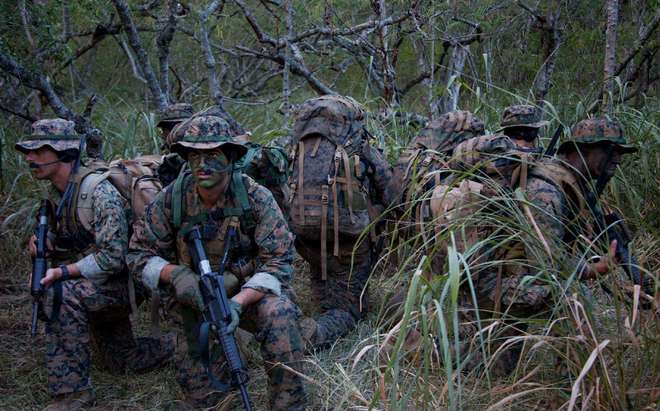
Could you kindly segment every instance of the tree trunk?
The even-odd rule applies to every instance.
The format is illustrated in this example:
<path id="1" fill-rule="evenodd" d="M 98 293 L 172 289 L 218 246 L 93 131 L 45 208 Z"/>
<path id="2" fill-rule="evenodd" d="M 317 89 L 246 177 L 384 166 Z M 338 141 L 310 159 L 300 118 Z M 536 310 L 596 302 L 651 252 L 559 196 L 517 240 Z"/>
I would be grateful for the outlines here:
<path id="1" fill-rule="evenodd" d="M 460 93 L 460 89 L 461 85 L 460 81 L 465 65 L 469 50 L 469 45 L 463 45 L 459 43 L 452 47 L 451 57 L 448 66 L 446 77 L 446 90 L 444 94 L 438 98 L 432 106 L 433 111 L 436 115 L 440 115 L 450 111 L 457 110 Z"/>
<path id="2" fill-rule="evenodd" d="M 611 113 L 613 108 L 612 98 L 614 91 L 614 79 L 616 67 L 616 55 L 617 33 L 619 6 L 618 0 L 607 0 L 606 5 L 607 22 L 606 27 L 606 41 L 605 50 L 604 73 L 603 102 L 606 103 L 601 106 L 601 110 L 606 110 L 607 113 Z"/>

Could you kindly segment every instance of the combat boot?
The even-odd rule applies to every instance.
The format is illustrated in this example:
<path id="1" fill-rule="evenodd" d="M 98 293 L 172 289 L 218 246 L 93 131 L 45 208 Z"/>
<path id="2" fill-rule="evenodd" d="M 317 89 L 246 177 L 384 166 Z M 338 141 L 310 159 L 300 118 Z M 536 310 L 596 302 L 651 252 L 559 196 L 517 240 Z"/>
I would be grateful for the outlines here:
<path id="1" fill-rule="evenodd" d="M 82 410 L 86 408 L 91 407 L 96 403 L 96 399 L 95 395 L 91 389 L 87 389 L 87 390 L 63 394 L 55 396 L 49 405 L 43 409 L 46 411 L 67 411 Z"/>

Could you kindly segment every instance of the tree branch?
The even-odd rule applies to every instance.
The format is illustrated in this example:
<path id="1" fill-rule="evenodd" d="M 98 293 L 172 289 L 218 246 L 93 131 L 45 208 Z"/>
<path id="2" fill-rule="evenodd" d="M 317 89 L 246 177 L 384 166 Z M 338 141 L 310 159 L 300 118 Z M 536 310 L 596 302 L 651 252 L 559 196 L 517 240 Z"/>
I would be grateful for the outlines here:
<path id="1" fill-rule="evenodd" d="M 143 73 L 148 86 L 153 98 L 157 105 L 158 109 L 163 109 L 168 105 L 168 101 L 160 86 L 151 66 L 148 60 L 148 56 L 142 45 L 138 32 L 127 5 L 124 0 L 112 0 L 128 38 L 130 46 L 134 51 Z"/>

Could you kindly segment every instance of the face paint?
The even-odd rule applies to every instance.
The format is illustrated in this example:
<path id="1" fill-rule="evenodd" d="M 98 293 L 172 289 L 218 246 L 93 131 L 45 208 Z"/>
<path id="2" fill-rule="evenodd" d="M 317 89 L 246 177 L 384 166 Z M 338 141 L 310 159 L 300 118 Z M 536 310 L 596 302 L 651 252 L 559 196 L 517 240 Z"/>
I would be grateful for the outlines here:
<path id="1" fill-rule="evenodd" d="M 198 185 L 203 188 L 212 188 L 222 181 L 224 176 L 231 171 L 232 165 L 222 150 L 218 149 L 212 150 L 199 150 L 191 151 L 188 155 L 188 161 L 195 180 Z"/>

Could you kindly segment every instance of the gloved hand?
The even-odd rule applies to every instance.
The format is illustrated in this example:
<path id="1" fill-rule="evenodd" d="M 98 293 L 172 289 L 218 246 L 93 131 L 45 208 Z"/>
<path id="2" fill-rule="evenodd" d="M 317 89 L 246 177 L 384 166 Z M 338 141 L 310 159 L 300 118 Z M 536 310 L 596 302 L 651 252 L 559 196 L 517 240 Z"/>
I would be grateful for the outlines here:
<path id="1" fill-rule="evenodd" d="M 175 290 L 176 300 L 180 303 L 203 312 L 204 306 L 202 296 L 199 287 L 199 275 L 194 272 L 187 266 L 177 266 L 171 273 L 171 283 Z"/>
<path id="2" fill-rule="evenodd" d="M 229 301 L 229 308 L 231 316 L 231 321 L 229 325 L 228 325 L 226 329 L 228 334 L 234 333 L 240 322 L 240 317 L 242 313 L 242 308 L 241 304 L 231 299 Z"/>

